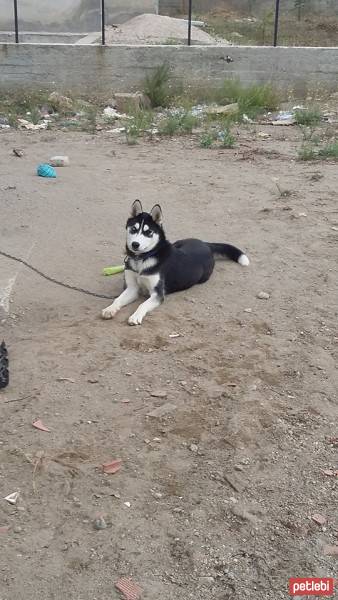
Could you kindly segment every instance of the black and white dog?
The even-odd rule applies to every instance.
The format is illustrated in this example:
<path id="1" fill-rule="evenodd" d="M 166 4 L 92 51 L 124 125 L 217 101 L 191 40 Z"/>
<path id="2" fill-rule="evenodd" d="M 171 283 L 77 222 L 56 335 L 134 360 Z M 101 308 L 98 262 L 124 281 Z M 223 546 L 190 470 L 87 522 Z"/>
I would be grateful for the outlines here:
<path id="1" fill-rule="evenodd" d="M 165 295 L 190 288 L 194 285 L 205 282 L 209 279 L 213 271 L 215 262 L 214 255 L 226 257 L 244 266 L 249 265 L 249 259 L 241 250 L 229 244 L 213 243 L 208 243 L 195 239 L 189 239 L 181 240 L 171 244 L 166 238 L 162 223 L 162 212 L 159 205 L 155 205 L 149 214 L 143 211 L 140 201 L 136 200 L 132 206 L 131 215 L 126 224 L 127 229 L 125 271 L 125 288 L 122 294 L 115 299 L 113 303 L 102 311 L 102 318 L 107 319 L 113 318 L 120 309 L 136 300 L 142 292 L 150 297 L 141 304 L 128 320 L 130 325 L 140 325 L 147 313 L 151 312 L 163 302 Z"/>

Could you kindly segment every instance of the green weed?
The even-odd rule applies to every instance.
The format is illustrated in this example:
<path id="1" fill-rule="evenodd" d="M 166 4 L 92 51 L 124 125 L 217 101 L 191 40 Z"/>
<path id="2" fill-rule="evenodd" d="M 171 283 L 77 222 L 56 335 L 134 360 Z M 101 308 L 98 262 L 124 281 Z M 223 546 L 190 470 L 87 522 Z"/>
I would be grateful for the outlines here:
<path id="1" fill-rule="evenodd" d="M 338 159 L 338 140 L 335 140 L 335 141 L 331 143 L 324 146 L 318 150 L 318 156 L 322 158 L 329 158 Z"/>
<path id="2" fill-rule="evenodd" d="M 315 148 L 312 145 L 308 144 L 303 144 L 298 152 L 298 158 L 303 161 L 308 161 L 316 159 L 317 155 Z"/>
<path id="3" fill-rule="evenodd" d="M 303 141 L 307 143 L 311 143 L 315 145 L 319 144 L 321 140 L 320 136 L 315 134 L 316 128 L 313 126 L 308 126 L 300 125 L 301 131 L 302 131 Z"/>
<path id="4" fill-rule="evenodd" d="M 176 134 L 186 134 L 191 133 L 193 129 L 198 123 L 198 118 L 192 115 L 191 113 L 185 111 L 180 114 L 176 114 L 170 115 L 162 120 L 159 125 L 159 131 L 161 135 L 168 136 L 172 136 Z"/>
<path id="5" fill-rule="evenodd" d="M 210 133 L 206 132 L 202 134 L 200 138 L 200 147 L 203 148 L 210 148 L 212 147 L 214 140 L 214 136 Z"/>
<path id="6" fill-rule="evenodd" d="M 225 130 L 219 132 L 217 137 L 220 141 L 220 146 L 223 148 L 229 149 L 234 147 L 236 142 L 236 139 L 229 129 L 223 129 Z"/>
<path id="7" fill-rule="evenodd" d="M 141 136 L 146 130 L 150 128 L 152 123 L 153 117 L 153 111 L 144 111 L 140 110 L 135 112 L 132 116 L 132 119 L 125 120 L 123 123 L 125 130 L 126 140 L 128 145 L 135 145 L 138 141 Z"/>
<path id="8" fill-rule="evenodd" d="M 245 114 L 251 118 L 267 110 L 276 110 L 279 105 L 279 98 L 277 93 L 272 86 L 267 84 L 263 85 L 259 85 L 253 84 L 249 86 L 244 86 L 237 80 L 226 80 L 218 89 L 214 90 L 213 99 L 218 103 L 224 105 L 234 103 L 238 103 L 239 115 Z"/>
<path id="9" fill-rule="evenodd" d="M 33 124 L 37 124 L 39 123 L 41 119 L 41 115 L 40 111 L 37 107 L 33 107 L 30 112 L 29 119 Z"/>
<path id="10" fill-rule="evenodd" d="M 156 68 L 152 74 L 147 76 L 144 82 L 143 89 L 144 92 L 149 99 L 152 107 L 154 108 L 159 107 L 164 107 L 168 106 L 170 94 L 169 91 L 170 69 L 168 65 L 164 64 Z"/>
<path id="11" fill-rule="evenodd" d="M 298 125 L 307 126 L 312 126 L 317 125 L 321 122 L 322 116 L 320 109 L 314 108 L 312 109 L 297 109 L 294 114 L 295 120 Z"/>
<path id="12" fill-rule="evenodd" d="M 319 148 L 314 146 L 313 144 L 303 144 L 300 149 L 298 153 L 298 159 L 305 161 L 319 159 L 331 159 L 338 160 L 338 140 L 336 140 Z"/>

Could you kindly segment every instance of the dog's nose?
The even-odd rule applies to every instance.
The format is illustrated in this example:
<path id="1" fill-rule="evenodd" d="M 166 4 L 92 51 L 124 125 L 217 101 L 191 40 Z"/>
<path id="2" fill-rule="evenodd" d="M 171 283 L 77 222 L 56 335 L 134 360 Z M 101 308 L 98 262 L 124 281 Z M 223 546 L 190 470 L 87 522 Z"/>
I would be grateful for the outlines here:
<path id="1" fill-rule="evenodd" d="M 132 246 L 133 250 L 137 250 L 138 249 L 140 245 L 139 242 L 134 242 L 136 241 L 132 242 Z"/>

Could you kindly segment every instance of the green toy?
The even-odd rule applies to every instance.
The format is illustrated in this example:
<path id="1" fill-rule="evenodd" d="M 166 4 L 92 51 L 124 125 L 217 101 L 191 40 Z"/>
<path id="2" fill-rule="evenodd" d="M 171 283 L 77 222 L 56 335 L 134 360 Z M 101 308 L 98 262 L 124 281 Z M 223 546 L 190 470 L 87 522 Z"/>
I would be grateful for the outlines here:
<path id="1" fill-rule="evenodd" d="M 114 275 L 119 273 L 124 272 L 125 268 L 124 265 L 119 265 L 121 266 L 117 266 L 107 267 L 103 269 L 103 275 L 107 276 Z"/>

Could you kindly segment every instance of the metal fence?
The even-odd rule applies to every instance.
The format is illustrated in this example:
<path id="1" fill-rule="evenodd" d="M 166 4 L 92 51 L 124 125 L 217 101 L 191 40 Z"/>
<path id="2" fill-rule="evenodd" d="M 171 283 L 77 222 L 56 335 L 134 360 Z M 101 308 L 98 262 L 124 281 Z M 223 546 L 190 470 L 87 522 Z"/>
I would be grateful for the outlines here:
<path id="1" fill-rule="evenodd" d="M 278 44 L 279 20 L 280 6 L 280 0 L 273 0 L 274 4 L 274 24 L 273 39 L 270 41 L 275 48 Z M 106 13 L 105 0 L 97 0 L 100 2 L 101 16 L 101 44 L 106 45 Z M 192 22 L 193 0 L 188 0 L 188 8 L 187 31 L 187 45 L 191 47 L 192 39 Z M 15 29 L 15 42 L 19 44 L 19 13 L 18 0 L 13 0 L 14 27 Z"/>

